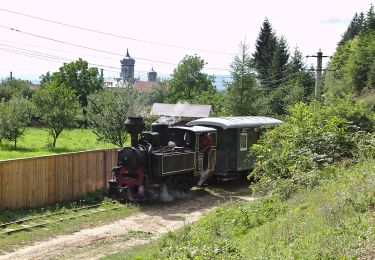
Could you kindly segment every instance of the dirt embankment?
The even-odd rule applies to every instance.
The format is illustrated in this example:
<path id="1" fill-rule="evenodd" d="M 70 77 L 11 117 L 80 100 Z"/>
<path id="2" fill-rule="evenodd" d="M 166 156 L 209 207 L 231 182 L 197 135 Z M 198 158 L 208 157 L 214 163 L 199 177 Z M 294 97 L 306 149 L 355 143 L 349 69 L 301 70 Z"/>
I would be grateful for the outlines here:
<path id="1" fill-rule="evenodd" d="M 178 201 L 171 203 L 166 203 L 150 207 L 146 207 L 141 212 L 117 221 L 113 223 L 82 230 L 69 235 L 63 235 L 25 247 L 19 249 L 14 252 L 5 255 L 1 255 L 0 259 L 97 259 L 103 256 L 120 251 L 133 246 L 147 243 L 167 232 L 175 230 L 181 227 L 185 224 L 193 222 L 199 219 L 202 215 L 211 210 L 216 206 L 218 202 L 230 199 L 241 200 L 253 200 L 249 196 L 239 196 L 244 193 L 244 186 L 239 189 L 235 189 L 223 190 L 217 194 L 201 194 L 204 192 L 195 192 L 191 198 Z"/>

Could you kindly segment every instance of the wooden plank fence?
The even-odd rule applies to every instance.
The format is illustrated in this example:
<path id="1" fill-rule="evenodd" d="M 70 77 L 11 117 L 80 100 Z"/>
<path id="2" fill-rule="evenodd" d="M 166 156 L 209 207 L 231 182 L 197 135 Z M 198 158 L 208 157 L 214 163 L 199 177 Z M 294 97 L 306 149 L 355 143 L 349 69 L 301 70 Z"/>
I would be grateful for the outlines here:
<path id="1" fill-rule="evenodd" d="M 107 187 L 107 183 L 111 176 L 111 169 L 116 164 L 117 158 L 117 149 L 104 149 L 99 150 L 44 156 L 20 159 L 8 160 L 0 161 L 0 211 L 9 208 L 35 207 L 73 199 L 95 190 Z"/>

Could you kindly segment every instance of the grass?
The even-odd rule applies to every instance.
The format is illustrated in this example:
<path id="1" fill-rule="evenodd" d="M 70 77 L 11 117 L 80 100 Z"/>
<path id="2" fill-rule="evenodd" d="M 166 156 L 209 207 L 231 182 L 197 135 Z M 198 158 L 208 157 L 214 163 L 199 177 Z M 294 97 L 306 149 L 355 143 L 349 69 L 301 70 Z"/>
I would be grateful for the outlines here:
<path id="1" fill-rule="evenodd" d="M 16 247 L 26 244 L 30 244 L 31 241 L 36 241 L 56 236 L 62 234 L 69 234 L 84 228 L 91 227 L 99 224 L 100 223 L 108 223 L 139 211 L 139 207 L 135 205 L 123 204 L 118 201 L 107 198 L 103 192 L 98 191 L 98 192 L 91 193 L 77 200 L 60 204 L 56 204 L 34 209 L 29 209 L 7 210 L 0 213 L 0 223 L 6 223 L 28 217 L 36 217 L 43 221 L 45 220 L 54 221 L 60 217 L 67 218 L 78 214 L 76 212 L 68 210 L 77 208 L 88 205 L 101 204 L 97 209 L 107 209 L 115 207 L 119 207 L 119 209 L 100 212 L 96 214 L 46 225 L 46 226 L 18 232 L 5 235 L 0 235 L 0 253 L 14 249 Z M 67 210 L 63 215 L 45 217 L 49 214 L 62 211 Z M 80 214 L 91 212 L 90 209 L 79 211 Z M 35 224 L 39 221 L 37 220 L 33 223 Z"/>
<path id="2" fill-rule="evenodd" d="M 226 203 L 194 224 L 188 225 L 176 232 L 170 232 L 160 239 L 148 245 L 124 251 L 107 257 L 109 259 L 281 259 L 299 258 L 308 259 L 357 258 L 374 258 L 375 236 L 375 161 L 361 163 L 348 169 L 341 165 L 328 171 L 336 171 L 336 174 L 330 174 L 331 178 L 326 180 L 323 184 L 311 190 L 302 191 L 286 201 L 274 196 L 268 196 L 253 202 Z"/>
<path id="3" fill-rule="evenodd" d="M 45 155 L 62 153 L 97 149 L 104 148 L 111 148 L 115 147 L 113 144 L 96 141 L 96 136 L 91 129 L 82 129 L 64 130 L 57 140 L 56 147 L 51 147 L 52 139 L 44 128 L 27 128 L 24 135 L 17 141 L 17 148 L 14 148 L 13 142 L 2 141 L 0 145 L 0 160 L 21 158 Z"/>

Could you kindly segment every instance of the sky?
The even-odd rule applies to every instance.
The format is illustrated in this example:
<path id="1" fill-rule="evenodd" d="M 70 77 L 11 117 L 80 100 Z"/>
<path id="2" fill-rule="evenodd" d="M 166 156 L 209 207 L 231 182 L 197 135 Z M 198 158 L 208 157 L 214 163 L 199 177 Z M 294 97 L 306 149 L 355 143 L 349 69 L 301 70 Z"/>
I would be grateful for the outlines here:
<path id="1" fill-rule="evenodd" d="M 125 55 L 127 50 L 135 60 L 135 76 L 144 78 L 152 68 L 157 71 L 159 77 L 166 78 L 172 74 L 174 69 L 184 56 L 197 54 L 207 62 L 204 71 L 221 79 L 225 80 L 230 73 L 230 66 L 239 50 L 239 43 L 248 42 L 250 54 L 254 52 L 256 40 L 264 19 L 268 18 L 277 35 L 286 37 L 291 53 L 296 46 L 305 55 L 315 55 L 320 48 L 324 55 L 332 55 L 355 12 L 366 12 L 374 1 L 368 0 L 345 1 L 335 0 L 328 1 L 318 0 L 313 1 L 297 0 L 265 0 L 261 1 L 241 0 L 226 1 L 222 0 L 138 0 L 134 1 L 122 0 L 91 1 L 67 0 L 62 1 L 32 0 L 1 0 L 0 5 L 0 79 L 8 77 L 11 71 L 15 78 L 27 79 L 36 82 L 40 75 L 58 70 L 64 63 L 76 60 L 80 57 L 89 62 L 90 66 L 104 68 L 104 77 L 119 77 L 120 61 Z M 315 64 L 315 58 L 306 58 L 306 64 Z"/>

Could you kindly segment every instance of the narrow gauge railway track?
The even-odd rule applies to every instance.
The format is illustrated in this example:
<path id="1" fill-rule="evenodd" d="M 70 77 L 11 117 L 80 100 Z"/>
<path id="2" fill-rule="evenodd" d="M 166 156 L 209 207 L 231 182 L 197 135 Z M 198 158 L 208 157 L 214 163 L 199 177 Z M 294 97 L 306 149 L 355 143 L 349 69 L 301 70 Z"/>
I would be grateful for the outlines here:
<path id="1" fill-rule="evenodd" d="M 88 216 L 103 212 L 119 209 L 123 206 L 120 205 L 108 208 L 98 208 L 103 204 L 95 204 L 76 208 L 72 209 L 67 209 L 39 216 L 23 218 L 21 219 L 5 223 L 0 223 L 0 236 L 26 230 L 30 230 L 34 228 L 42 227 L 47 225 L 56 223 Z M 74 214 L 69 216 L 63 217 L 62 215 L 70 214 L 68 213 L 72 213 Z M 87 210 L 86 212 L 80 214 L 80 212 Z"/>

